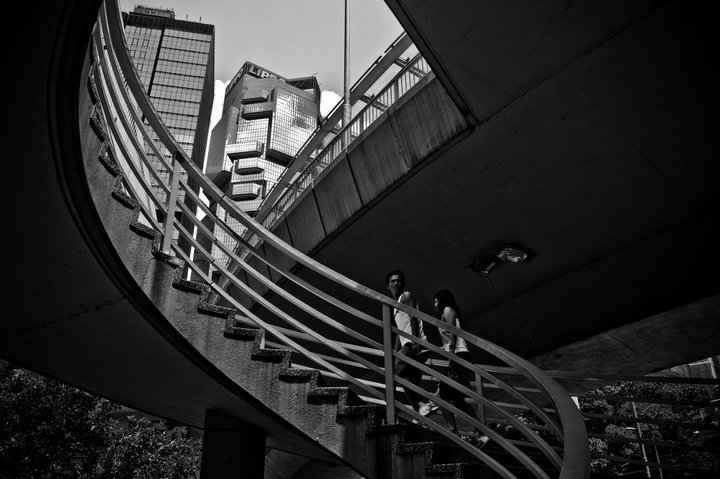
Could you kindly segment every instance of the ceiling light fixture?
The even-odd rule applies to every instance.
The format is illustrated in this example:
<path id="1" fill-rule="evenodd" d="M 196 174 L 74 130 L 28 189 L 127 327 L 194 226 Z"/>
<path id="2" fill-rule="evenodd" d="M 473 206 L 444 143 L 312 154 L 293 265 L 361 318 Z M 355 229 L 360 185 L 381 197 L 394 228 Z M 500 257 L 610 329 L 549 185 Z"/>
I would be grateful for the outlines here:
<path id="1" fill-rule="evenodd" d="M 497 253 L 497 257 L 501 260 L 508 263 L 515 264 L 525 262 L 528 258 L 528 253 L 522 249 L 516 246 L 510 245 L 506 245 Z"/>

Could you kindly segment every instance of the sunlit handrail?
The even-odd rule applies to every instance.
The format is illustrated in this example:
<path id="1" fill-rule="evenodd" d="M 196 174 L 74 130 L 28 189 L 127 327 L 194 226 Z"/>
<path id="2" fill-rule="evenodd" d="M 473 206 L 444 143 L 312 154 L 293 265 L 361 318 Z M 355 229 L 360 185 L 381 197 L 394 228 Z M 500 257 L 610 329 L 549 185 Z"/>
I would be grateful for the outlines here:
<path id="1" fill-rule="evenodd" d="M 168 213 L 168 205 L 158 199 L 143 177 L 137 178 L 143 185 L 143 191 L 131 190 L 131 194 L 149 195 L 165 224 L 171 223 L 174 232 L 194 248 L 196 255 L 213 264 L 222 277 L 268 310 L 289 329 L 261 317 L 218 285 L 188 252 L 172 244 L 172 251 L 218 295 L 245 317 L 242 321 L 263 329 L 281 344 L 301 353 L 320 369 L 347 381 L 353 389 L 385 405 L 389 419 L 399 412 L 403 418 L 415 418 L 427 424 L 486 464 L 503 477 L 515 477 L 503 464 L 485 452 L 477 450 L 454 435 L 443 425 L 421 416 L 406 405 L 391 399 L 397 386 L 413 389 L 471 423 L 485 433 L 536 477 L 552 477 L 522 449 L 493 429 L 392 373 L 392 362 L 396 357 L 406 360 L 437 381 L 450 385 L 499 415 L 526 439 L 526 444 L 542 453 L 561 478 L 585 478 L 588 463 L 587 442 L 579 412 L 560 386 L 535 367 L 510 352 L 468 333 L 446 325 L 438 319 L 397 302 L 331 270 L 289 246 L 242 211 L 208 179 L 188 157 L 163 124 L 141 85 L 127 52 L 116 0 L 107 0 L 100 17 L 99 27 L 94 34 L 98 61 L 96 80 L 102 84 L 99 89 L 100 103 L 107 112 L 112 102 L 136 103 L 160 142 L 188 175 L 188 179 L 202 188 L 206 196 L 263 241 L 320 276 L 378 305 L 387 319 L 392 308 L 405 311 L 430 324 L 449 329 L 475 347 L 491 353 L 520 373 L 544 399 L 538 403 L 532 401 L 521 391 L 488 372 L 454 356 L 435 345 L 416 339 L 418 343 L 445 358 L 456 360 L 496 386 L 514 400 L 526 406 L 562 446 L 558 455 L 556 445 L 548 443 L 530 427 L 486 398 L 454 382 L 425 364 L 420 364 L 389 348 L 388 334 L 407 336 L 387 321 L 383 324 L 372 316 L 349 306 L 318 288 L 267 262 L 268 267 L 333 307 L 342 309 L 379 331 L 373 338 L 334 320 L 318 306 L 311 306 L 289 295 L 265 274 L 261 273 L 216 239 L 211 228 L 205 227 L 181 200 L 176 206 L 184 213 L 183 223 Z M 343 341 L 328 337 L 302 323 L 278 307 L 214 258 L 205 244 L 197 240 L 184 222 L 188 221 L 263 288 L 271 290 L 347 339 Z M 186 201 L 193 201 L 215 224 L 225 227 L 202 202 L 185 181 L 177 180 L 170 186 L 157 174 L 152 175 L 164 190 L 183 189 Z M 361 367 L 385 377 L 385 385 L 357 379 L 343 367 Z M 127 155 L 129 146 L 136 149 L 138 157 L 149 169 L 153 169 L 138 141 L 110 153 Z M 250 244 L 245 244 L 248 254 L 262 260 L 263 255 Z M 141 204 L 145 217 L 153 218 L 155 213 L 144 200 Z M 117 142 L 122 140 L 114 124 L 109 130 Z M 552 404 L 559 417 L 545 411 L 545 402 Z M 122 174 L 137 176 L 139 171 L 131 166 Z M 321 354 L 312 349 L 312 344 L 321 344 L 326 352 Z M 122 87 L 121 75 L 125 79 L 132 98 Z M 337 362 L 327 355 L 328 349 L 339 356 Z M 150 222 L 160 232 L 164 231 L 158 222 Z M 386 351 L 384 367 L 377 362 Z M 126 109 L 116 108 L 115 113 L 120 117 Z M 128 128 L 129 121 L 119 121 L 122 128 Z M 384 344 L 377 340 L 384 328 Z M 144 139 L 152 144 L 150 136 L 143 132 Z M 171 165 L 158 155 L 165 168 Z M 111 75 L 116 81 L 107 81 Z"/>

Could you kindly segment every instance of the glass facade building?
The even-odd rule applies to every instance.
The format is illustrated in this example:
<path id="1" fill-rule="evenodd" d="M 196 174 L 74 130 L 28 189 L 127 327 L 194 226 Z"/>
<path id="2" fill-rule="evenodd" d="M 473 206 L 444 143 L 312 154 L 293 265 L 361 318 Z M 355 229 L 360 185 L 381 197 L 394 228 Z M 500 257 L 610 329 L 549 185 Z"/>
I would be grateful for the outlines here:
<path id="1" fill-rule="evenodd" d="M 314 76 L 294 79 L 286 79 L 247 61 L 227 86 L 222 116 L 212 132 L 208 153 L 206 172 L 210 178 L 232 198 L 241 209 L 252 216 L 303 145 L 318 126 L 320 98 L 319 84 Z M 218 206 L 216 212 L 237 234 L 242 235 L 244 229 Z M 236 242 L 220 228 L 214 227 L 215 234 L 229 249 L 234 249 Z M 211 251 L 215 257 L 227 259 L 214 244 Z"/>
<path id="2" fill-rule="evenodd" d="M 177 20 L 173 10 L 136 6 L 133 12 L 123 14 L 125 35 L 130 53 L 142 82 L 160 116 L 175 138 L 195 164 L 203 169 L 214 93 L 214 26 L 196 22 Z M 169 179 L 169 172 L 155 159 L 154 164 L 164 179 Z M 155 192 L 163 202 L 166 194 L 158 185 L 154 185 Z M 171 164 L 172 159 L 166 149 L 160 148 Z M 146 146 L 146 152 L 151 159 L 155 156 L 150 148 Z"/>

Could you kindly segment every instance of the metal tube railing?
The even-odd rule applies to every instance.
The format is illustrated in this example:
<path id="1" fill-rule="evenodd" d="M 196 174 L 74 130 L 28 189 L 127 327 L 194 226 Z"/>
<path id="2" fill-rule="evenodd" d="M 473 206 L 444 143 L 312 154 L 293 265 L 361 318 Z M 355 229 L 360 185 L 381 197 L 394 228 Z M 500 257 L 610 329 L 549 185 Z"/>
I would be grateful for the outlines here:
<path id="1" fill-rule="evenodd" d="M 263 221 L 265 227 L 270 228 L 287 212 L 290 207 L 308 187 L 312 187 L 314 180 L 357 138 L 370 126 L 391 106 L 395 103 L 424 77 L 431 69 L 423 57 L 419 54 L 406 66 L 355 116 L 300 174 L 298 178 L 290 185 L 272 207 Z"/>
<path id="2" fill-rule="evenodd" d="M 166 208 L 167 212 L 164 219 L 164 226 L 161 253 L 168 257 L 172 257 L 171 242 L 173 238 L 173 225 L 174 221 L 179 189 L 179 184 L 181 172 L 181 167 L 179 159 L 176 154 L 173 164 L 172 172 L 170 177 L 171 185 Z"/>
<path id="3" fill-rule="evenodd" d="M 258 221 L 263 222 L 265 217 L 273 213 L 268 209 L 276 204 L 279 197 L 288 186 L 298 172 L 302 170 L 307 161 L 324 140 L 339 123 L 342 117 L 344 99 L 341 99 L 329 113 L 324 120 L 298 151 L 296 156 L 260 205 L 256 214 Z M 379 58 L 372 64 L 365 71 L 352 86 L 350 90 L 350 105 L 355 105 L 397 59 L 411 47 L 412 43 L 408 35 L 403 31 L 393 42 Z"/>
<path id="4" fill-rule="evenodd" d="M 547 374 L 562 380 L 574 380 L 573 387 L 585 387 L 589 389 L 576 395 L 581 412 L 588 425 L 588 437 L 606 446 L 591 453 L 594 461 L 603 461 L 608 464 L 596 472 L 603 474 L 635 474 L 650 477 L 664 477 L 664 470 L 673 477 L 677 472 L 685 477 L 717 477 L 720 473 L 720 455 L 713 438 L 720 437 L 720 417 L 717 405 L 720 401 L 720 379 L 713 377 L 698 378 L 669 376 L 667 371 L 646 376 L 633 376 L 613 374 L 596 374 L 584 372 L 546 371 Z M 704 435 L 709 438 L 704 443 L 697 440 Z M 631 472 L 628 465 L 639 467 Z"/>
<path id="5" fill-rule="evenodd" d="M 420 415 L 394 397 L 398 387 L 414 390 L 427 399 L 432 398 L 440 405 L 485 433 L 537 478 L 552 477 L 522 449 L 528 446 L 540 451 L 562 478 L 584 478 L 588 461 L 586 436 L 580 449 L 584 431 L 579 413 L 560 386 L 536 368 L 508 351 L 376 292 L 333 271 L 289 246 L 265 228 L 248 217 L 193 164 L 163 124 L 144 92 L 126 50 L 116 0 L 108 0 L 101 14 L 96 38 L 97 56 L 101 58 L 97 77 L 112 94 L 101 96 L 101 103 L 108 109 L 111 101 L 137 105 L 158 139 L 158 147 L 144 130 L 144 138 L 158 157 L 161 167 L 173 171 L 168 185 L 148 159 L 137 140 L 130 145 L 169 198 L 167 202 L 159 201 L 143 176 L 136 179 L 144 185 L 142 192 L 133 190 L 133 194 L 149 195 L 152 201 L 140 203 L 144 214 L 151 219 L 156 212 L 149 209 L 150 202 L 165 222 L 161 225 L 152 223 L 163 235 L 162 251 L 173 253 L 220 298 L 243 316 L 238 322 L 262 328 L 280 345 L 298 352 L 318 369 L 347 382 L 352 389 L 385 407 L 388 423 L 415 417 L 472 454 L 503 477 L 516 477 L 500 461 L 462 441 L 441 424 Z M 465 339 L 469 345 L 491 353 L 529 382 L 541 402 L 532 401 L 521 388 L 512 386 L 486 370 L 454 356 L 435 345 L 411 338 L 443 358 L 452 359 L 474 371 L 476 376 L 531 412 L 540 426 L 553 433 L 562 447 L 547 442 L 532 427 L 484 396 L 481 389 L 467 389 L 427 365 L 416 362 L 391 348 L 392 335 L 408 336 L 392 324 L 392 308 L 404 311 L 429 324 L 446 329 Z M 181 177 L 185 175 L 234 220 L 260 239 L 265 247 L 270 246 L 293 262 L 297 262 L 323 278 L 382 309 L 382 320 L 351 306 L 268 260 L 256 244 L 252 244 L 215 216 Z M 484 408 L 487 414 L 497 415 L 526 439 L 521 445 L 441 399 L 395 375 L 392 366 L 397 358 L 414 365 L 434 381 L 442 382 L 462 392 Z M 380 93 L 347 128 L 351 136 L 357 137 L 404 92 L 413 87 L 426 67 L 416 58 L 395 83 Z M 246 251 L 241 255 L 218 240 L 212 228 L 208 227 L 191 213 L 194 207 L 200 208 L 208 220 L 233 235 Z M 301 312 L 326 326 L 331 333 L 321 333 L 268 299 L 263 291 L 271 291 Z M 272 279 L 273 275 L 284 278 L 321 302 L 311 305 L 291 294 Z M 359 368 L 382 377 L 382 383 L 358 378 L 347 371 Z M 343 322 L 333 318 L 322 305 L 337 309 L 360 321 Z M 194 258 L 171 241 L 175 234 L 195 250 Z M 231 260 L 232 270 L 213 257 L 212 245 Z M 221 277 L 215 281 L 198 261 L 210 263 Z M 226 282 L 242 293 L 242 300 L 229 294 L 219 281 Z M 172 169 L 160 152 L 164 147 L 174 159 Z M 126 79 L 130 96 L 121 86 L 123 81 L 107 81 L 107 76 Z M 314 171 L 331 163 L 328 155 L 318 160 Z M 266 274 L 249 264 L 250 257 L 268 269 Z M 332 143 L 326 150 L 330 156 L 338 152 L 338 143 Z M 265 313 L 262 318 L 248 303 L 261 305 Z M 124 145 L 111 154 L 128 155 L 128 147 Z M 122 140 L 118 130 L 110 128 L 115 143 Z M 559 421 L 547 410 L 546 403 L 551 404 L 559 417 Z M 173 208 L 182 212 L 184 224 L 176 219 Z M 370 333 L 355 329 L 356 323 L 365 325 Z M 124 174 L 139 176 L 137 171 L 131 167 Z M 129 128 L 129 120 L 119 122 L 123 128 Z M 135 108 L 117 108 L 118 114 Z M 107 45 L 107 59 L 103 52 Z"/>
<path id="6" fill-rule="evenodd" d="M 383 343 L 384 365 L 384 373 L 386 397 L 386 420 L 389 425 L 395 423 L 395 410 L 396 406 L 395 399 L 395 390 L 393 378 L 394 374 L 394 369 L 392 347 L 392 311 L 389 305 L 382 305 L 383 331 Z"/>

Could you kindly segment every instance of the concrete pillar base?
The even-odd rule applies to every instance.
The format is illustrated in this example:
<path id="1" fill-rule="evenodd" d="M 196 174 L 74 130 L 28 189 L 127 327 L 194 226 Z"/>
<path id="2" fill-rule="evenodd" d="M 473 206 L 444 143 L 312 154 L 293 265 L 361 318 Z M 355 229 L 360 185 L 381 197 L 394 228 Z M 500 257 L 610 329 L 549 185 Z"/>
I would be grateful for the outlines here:
<path id="1" fill-rule="evenodd" d="M 200 479 L 260 479 L 264 478 L 265 460 L 265 450 L 266 438 L 263 432 L 230 416 L 214 411 L 206 411 L 205 420 Z"/>

